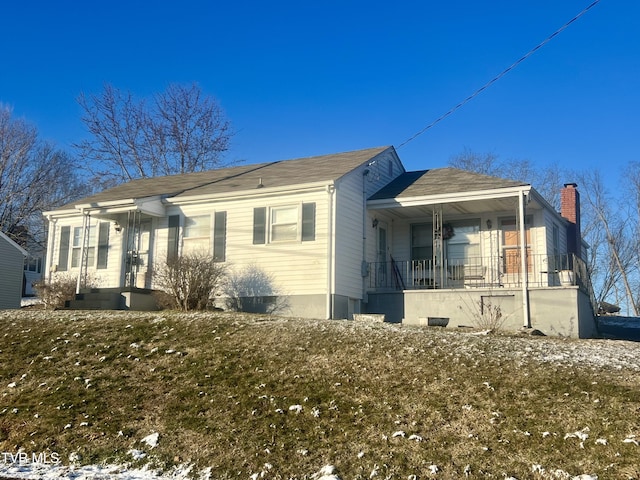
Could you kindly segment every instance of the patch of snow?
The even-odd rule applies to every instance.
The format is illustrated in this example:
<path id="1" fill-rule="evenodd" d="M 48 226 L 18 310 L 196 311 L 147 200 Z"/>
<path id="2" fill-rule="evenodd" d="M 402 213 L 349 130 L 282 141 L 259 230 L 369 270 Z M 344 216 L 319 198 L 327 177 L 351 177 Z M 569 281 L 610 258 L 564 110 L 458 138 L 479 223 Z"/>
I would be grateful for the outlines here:
<path id="1" fill-rule="evenodd" d="M 158 445 L 159 441 L 159 433 L 155 432 L 147 436 L 142 439 L 141 440 L 142 443 L 146 443 L 150 448 L 154 448 Z"/>
<path id="2" fill-rule="evenodd" d="M 140 460 L 146 457 L 147 454 L 143 451 L 135 449 L 133 449 L 126 452 L 135 460 Z"/>
<path id="3" fill-rule="evenodd" d="M 337 476 L 335 467 L 332 465 L 326 465 L 319 470 L 316 474 L 312 475 L 312 478 L 319 480 L 342 480 Z"/>
<path id="4" fill-rule="evenodd" d="M 34 306 L 38 305 L 42 303 L 41 299 L 38 297 L 22 297 L 21 300 L 21 307 L 27 307 Z"/>
<path id="5" fill-rule="evenodd" d="M 589 437 L 588 433 L 586 433 L 590 431 L 589 427 L 585 427 L 585 428 L 579 431 L 574 432 L 565 434 L 564 439 L 566 440 L 569 438 L 578 438 L 583 442 Z"/>
<path id="6" fill-rule="evenodd" d="M 302 412 L 303 408 L 302 405 L 296 404 L 298 405 L 291 405 L 288 410 L 294 412 L 298 414 Z"/>

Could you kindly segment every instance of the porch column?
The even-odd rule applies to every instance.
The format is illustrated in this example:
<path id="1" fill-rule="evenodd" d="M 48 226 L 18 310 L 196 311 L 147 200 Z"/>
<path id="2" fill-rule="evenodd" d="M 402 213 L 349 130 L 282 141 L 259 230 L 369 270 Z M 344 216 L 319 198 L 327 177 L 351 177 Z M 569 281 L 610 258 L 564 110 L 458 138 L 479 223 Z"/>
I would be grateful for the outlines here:
<path id="1" fill-rule="evenodd" d="M 521 191 L 519 194 L 519 213 L 518 211 L 519 221 L 520 249 L 521 264 L 522 280 L 521 278 L 522 290 L 523 324 L 524 328 L 531 328 L 528 289 L 528 270 L 527 247 L 525 216 L 525 192 Z"/>
<path id="2" fill-rule="evenodd" d="M 50 283 L 52 278 L 52 271 L 54 250 L 56 234 L 57 219 L 47 216 L 48 224 L 48 230 L 49 234 L 47 240 L 47 249 L 45 255 L 45 261 L 44 265 L 45 271 L 43 277 L 47 283 Z"/>
<path id="3" fill-rule="evenodd" d="M 86 275 L 87 266 L 85 260 L 86 249 L 85 242 L 88 241 L 87 233 L 88 215 L 83 208 L 81 212 L 83 216 L 82 231 L 79 263 L 79 272 L 76 285 L 76 294 L 79 294 L 82 285 L 83 269 Z"/>

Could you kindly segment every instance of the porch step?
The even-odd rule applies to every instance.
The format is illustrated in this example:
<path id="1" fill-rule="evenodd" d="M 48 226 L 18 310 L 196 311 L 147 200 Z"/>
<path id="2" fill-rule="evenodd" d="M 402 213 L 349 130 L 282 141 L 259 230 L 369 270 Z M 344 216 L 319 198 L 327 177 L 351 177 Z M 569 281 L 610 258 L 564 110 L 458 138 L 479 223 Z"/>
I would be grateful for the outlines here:
<path id="1" fill-rule="evenodd" d="M 125 299 L 120 292 L 89 292 L 90 293 L 77 293 L 75 299 L 68 302 L 67 308 L 75 310 L 121 310 L 126 309 Z"/>
<path id="2" fill-rule="evenodd" d="M 89 289 L 83 290 L 75 296 L 75 299 L 65 302 L 65 308 L 73 310 L 142 310 L 146 311 L 153 310 L 157 310 L 157 305 L 155 299 L 151 290 L 133 288 L 105 288 L 101 289 Z"/>

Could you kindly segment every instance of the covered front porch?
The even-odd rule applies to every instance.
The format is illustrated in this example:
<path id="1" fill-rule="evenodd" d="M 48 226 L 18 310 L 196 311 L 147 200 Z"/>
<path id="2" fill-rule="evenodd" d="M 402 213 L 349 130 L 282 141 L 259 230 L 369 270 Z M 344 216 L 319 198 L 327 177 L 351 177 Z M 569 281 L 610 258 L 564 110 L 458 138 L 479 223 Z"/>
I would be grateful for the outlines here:
<path id="1" fill-rule="evenodd" d="M 527 184 L 464 191 L 464 186 L 439 194 L 437 185 L 452 186 L 442 177 L 451 170 L 433 174 L 430 183 L 418 180 L 378 194 L 366 201 L 372 234 L 368 241 L 368 260 L 364 269 L 365 307 L 366 313 L 385 313 L 387 321 L 454 327 L 482 327 L 493 314 L 506 329 L 536 329 L 564 336 L 594 336 L 595 328 L 590 282 L 586 266 L 577 252 L 570 249 L 569 222 Z M 479 188 L 484 177 L 472 177 Z M 496 182 L 488 179 L 489 187 Z"/>
<path id="2" fill-rule="evenodd" d="M 561 235 L 564 225 L 561 218 L 550 219 L 545 213 L 549 205 L 528 186 L 513 187 L 445 195 L 427 195 L 416 197 L 374 198 L 366 202 L 374 239 L 369 241 L 368 265 L 365 282 L 367 291 L 421 289 L 443 289 L 480 287 L 555 286 L 568 282 L 575 282 L 575 273 L 567 272 L 575 268 L 575 256 L 566 252 L 566 236 Z"/>
<path id="3" fill-rule="evenodd" d="M 164 217 L 164 206 L 158 197 L 81 205 L 76 207 L 83 215 L 82 227 L 74 229 L 73 249 L 77 254 L 78 273 L 77 294 L 91 285 L 106 289 L 120 289 L 124 291 L 149 290 L 152 286 L 152 277 L 155 260 L 153 256 L 156 232 L 158 219 Z"/>

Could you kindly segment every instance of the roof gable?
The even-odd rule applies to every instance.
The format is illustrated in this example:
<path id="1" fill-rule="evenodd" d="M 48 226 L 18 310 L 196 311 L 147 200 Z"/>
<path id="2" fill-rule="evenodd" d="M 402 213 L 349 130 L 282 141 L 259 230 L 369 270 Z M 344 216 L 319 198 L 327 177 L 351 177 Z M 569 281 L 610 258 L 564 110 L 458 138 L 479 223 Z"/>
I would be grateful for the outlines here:
<path id="1" fill-rule="evenodd" d="M 525 183 L 448 167 L 437 169 L 408 172 L 401 175 L 370 197 L 370 200 L 450 194 L 515 187 L 529 185 Z"/>
<path id="2" fill-rule="evenodd" d="M 0 232 L 0 240 L 4 240 L 7 244 L 13 247 L 18 251 L 24 256 L 28 256 L 28 252 L 9 237 L 1 231 Z"/>

